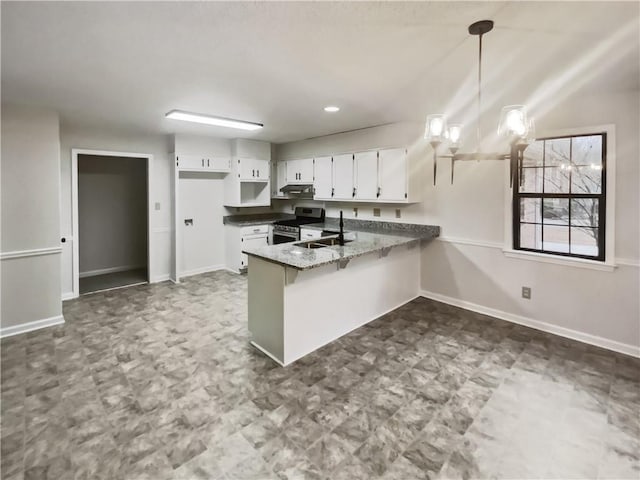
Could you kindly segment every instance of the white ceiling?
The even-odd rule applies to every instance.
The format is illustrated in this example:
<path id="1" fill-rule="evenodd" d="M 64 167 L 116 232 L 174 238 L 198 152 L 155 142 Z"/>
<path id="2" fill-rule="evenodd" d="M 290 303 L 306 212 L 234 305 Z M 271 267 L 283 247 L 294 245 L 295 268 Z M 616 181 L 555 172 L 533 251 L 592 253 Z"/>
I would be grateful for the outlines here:
<path id="1" fill-rule="evenodd" d="M 60 112 L 63 123 L 159 133 L 187 132 L 220 136 L 260 138 L 278 143 L 391 122 L 418 121 L 428 112 L 445 111 L 465 121 L 474 95 L 477 60 L 477 38 L 467 35 L 467 26 L 478 19 L 494 19 L 496 28 L 484 38 L 484 102 L 488 108 L 527 101 L 534 109 L 570 93 L 640 89 L 639 3 L 514 2 L 336 3 L 233 3 L 1 2 L 2 78 L 2 101 L 47 106 Z M 193 125 L 165 119 L 163 114 L 172 109 L 181 109 L 264 123 L 266 128 L 257 133 Z M 337 114 L 324 113 L 324 105 L 337 104 L 343 109 Z"/>

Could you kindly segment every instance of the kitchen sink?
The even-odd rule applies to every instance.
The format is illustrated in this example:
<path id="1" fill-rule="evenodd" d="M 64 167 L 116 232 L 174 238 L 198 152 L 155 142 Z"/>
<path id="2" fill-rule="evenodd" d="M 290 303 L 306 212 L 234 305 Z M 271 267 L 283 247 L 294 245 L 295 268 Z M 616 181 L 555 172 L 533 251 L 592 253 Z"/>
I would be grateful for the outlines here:
<path id="1" fill-rule="evenodd" d="M 330 246 L 335 246 L 339 245 L 337 237 L 326 237 L 328 238 L 323 238 L 307 241 L 296 243 L 295 246 L 302 248 L 311 249 L 324 248 Z M 345 244 L 354 241 L 345 239 L 344 242 Z"/>

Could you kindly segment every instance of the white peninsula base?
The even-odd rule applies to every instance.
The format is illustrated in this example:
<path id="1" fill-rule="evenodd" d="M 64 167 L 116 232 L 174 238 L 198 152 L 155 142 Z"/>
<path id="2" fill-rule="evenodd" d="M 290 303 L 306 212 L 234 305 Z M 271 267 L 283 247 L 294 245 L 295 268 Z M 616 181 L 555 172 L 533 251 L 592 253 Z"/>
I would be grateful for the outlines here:
<path id="1" fill-rule="evenodd" d="M 344 269 L 336 263 L 306 270 L 299 270 L 249 255 L 248 292 L 248 322 L 253 345 L 282 365 L 287 365 L 357 328 L 410 301 L 418 296 L 420 279 L 420 246 L 413 245 L 394 248 L 384 252 L 376 252 L 351 259 Z"/>

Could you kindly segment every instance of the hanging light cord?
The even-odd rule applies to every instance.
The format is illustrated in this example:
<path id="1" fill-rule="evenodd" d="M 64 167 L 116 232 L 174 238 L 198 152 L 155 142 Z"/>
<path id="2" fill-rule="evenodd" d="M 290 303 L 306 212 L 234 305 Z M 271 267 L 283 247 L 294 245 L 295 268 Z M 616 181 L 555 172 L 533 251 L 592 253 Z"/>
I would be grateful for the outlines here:
<path id="1" fill-rule="evenodd" d="M 479 34 L 479 52 L 478 75 L 478 82 L 477 105 L 478 112 L 477 119 L 477 149 L 480 150 L 481 138 L 481 97 L 482 67 L 482 40 L 483 34 Z"/>

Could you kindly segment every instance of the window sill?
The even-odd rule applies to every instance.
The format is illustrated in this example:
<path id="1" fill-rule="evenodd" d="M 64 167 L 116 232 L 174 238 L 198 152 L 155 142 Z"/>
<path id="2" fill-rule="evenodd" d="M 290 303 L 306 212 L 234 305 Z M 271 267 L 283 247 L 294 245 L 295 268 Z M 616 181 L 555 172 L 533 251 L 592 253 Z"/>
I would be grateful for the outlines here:
<path id="1" fill-rule="evenodd" d="M 503 253 L 506 257 L 518 259 L 573 267 L 612 272 L 617 266 L 616 264 L 608 262 L 602 262 L 578 258 L 564 257 L 541 253 L 522 251 L 504 248 Z"/>

